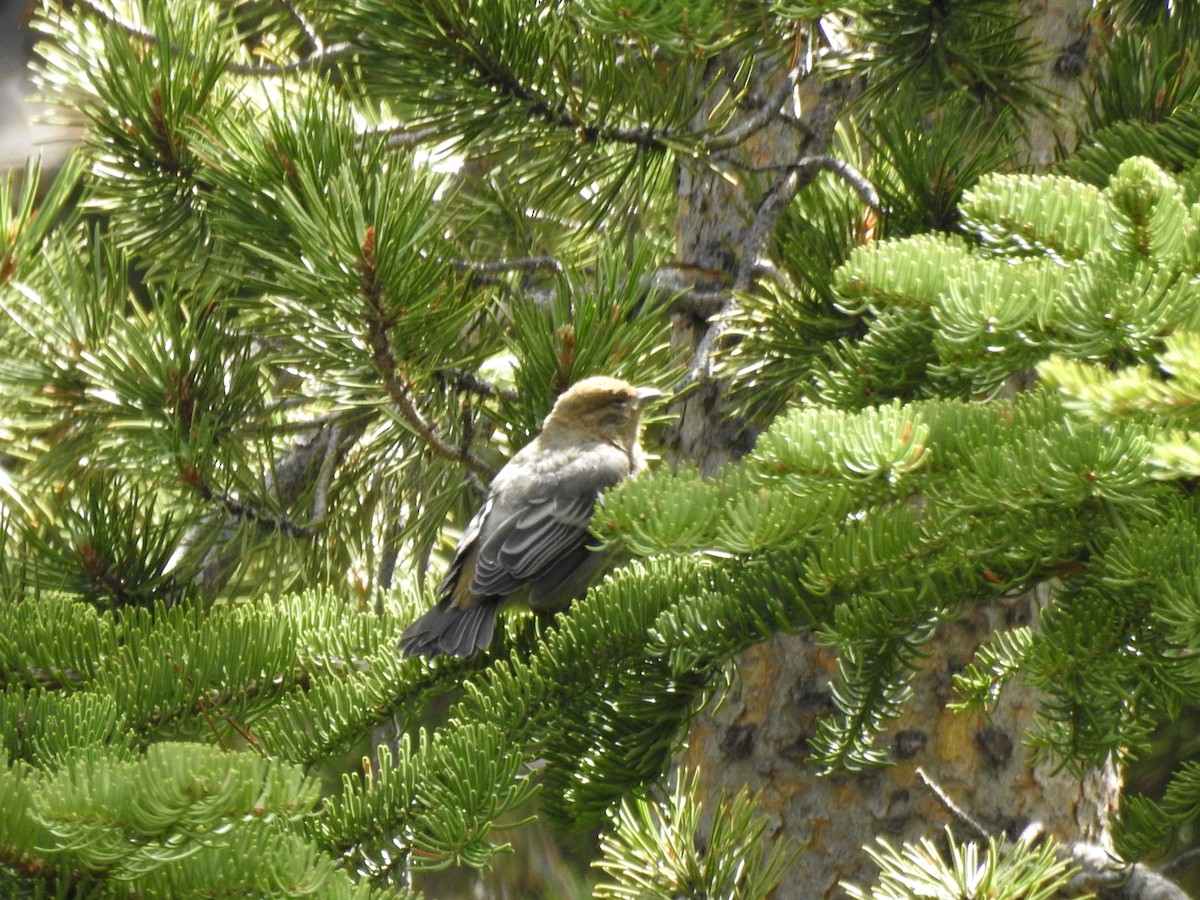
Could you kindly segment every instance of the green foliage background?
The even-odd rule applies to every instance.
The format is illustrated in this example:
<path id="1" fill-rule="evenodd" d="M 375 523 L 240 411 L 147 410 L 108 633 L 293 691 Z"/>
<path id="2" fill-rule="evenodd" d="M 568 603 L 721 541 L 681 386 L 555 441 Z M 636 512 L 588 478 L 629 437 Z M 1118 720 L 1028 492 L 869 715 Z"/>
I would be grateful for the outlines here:
<path id="1" fill-rule="evenodd" d="M 886 763 L 875 737 L 902 708 L 913 663 L 934 627 L 968 605 L 1053 580 L 1057 599 L 1038 628 L 1000 633 L 957 681 L 962 706 L 984 710 L 1012 678 L 1039 686 L 1049 696 L 1032 737 L 1041 752 L 1073 768 L 1145 750 L 1155 727 L 1198 700 L 1200 452 L 1200 73 L 1187 50 L 1200 40 L 1200 17 L 1184 4 L 1110 3 L 1094 14 L 1105 29 L 1085 138 L 1049 175 L 1019 166 L 1023 118 L 1051 109 L 1011 0 L 809 3 L 533 2 L 94 2 L 42 10 L 39 77 L 46 95 L 87 122 L 85 143 L 55 178 L 30 170 L 0 198 L 0 741 L 0 889 L 17 896 L 408 896 L 414 872 L 488 864 L 532 795 L 555 827 L 602 830 L 603 897 L 768 889 L 791 849 L 763 850 L 763 825 L 744 794 L 724 807 L 724 854 L 691 857 L 698 820 L 684 772 L 670 795 L 659 790 L 686 722 L 723 684 L 731 657 L 778 631 L 813 630 L 841 653 L 834 705 L 811 749 L 828 771 Z M 785 210 L 768 249 L 773 266 L 732 305 L 718 363 L 740 410 L 763 430 L 752 452 L 711 479 L 664 464 L 608 493 L 594 530 L 633 557 L 550 629 L 515 615 L 492 652 L 473 662 L 400 660 L 394 649 L 491 474 L 535 432 L 558 391 L 600 371 L 671 388 L 691 361 L 669 342 L 673 295 L 652 286 L 673 264 L 676 177 L 683 168 L 756 180 L 722 157 L 758 69 L 777 64 L 819 26 L 854 52 L 820 55 L 826 78 L 860 79 L 864 87 L 831 148 L 878 187 L 882 209 L 870 215 L 843 181 L 822 174 Z M 1131 857 L 1165 851 L 1195 816 L 1200 776 L 1182 765 L 1161 802 L 1132 797 L 1123 808 L 1120 849 Z M 1064 872 L 1038 848 L 989 849 L 985 866 L 1024 874 L 1009 886 L 1054 890 Z M 674 849 L 667 881 L 644 881 L 656 851 Z M 371 750 L 371 729 L 395 721 L 401 736 Z M 903 864 L 904 851 L 878 853 L 885 875 Z"/>

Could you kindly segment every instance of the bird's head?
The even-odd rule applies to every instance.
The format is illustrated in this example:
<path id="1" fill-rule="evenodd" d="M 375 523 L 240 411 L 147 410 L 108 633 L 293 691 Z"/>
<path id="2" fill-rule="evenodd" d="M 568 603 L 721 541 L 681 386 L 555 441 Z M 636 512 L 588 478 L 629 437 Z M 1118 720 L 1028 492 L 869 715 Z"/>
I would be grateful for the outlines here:
<path id="1" fill-rule="evenodd" d="M 648 402 L 662 395 L 658 389 L 646 387 L 637 387 L 623 380 L 604 376 L 597 376 L 585 379 L 573 385 L 559 397 L 544 424 L 543 431 L 569 429 L 588 433 L 604 439 L 613 441 L 627 448 L 636 442 L 640 414 Z"/>

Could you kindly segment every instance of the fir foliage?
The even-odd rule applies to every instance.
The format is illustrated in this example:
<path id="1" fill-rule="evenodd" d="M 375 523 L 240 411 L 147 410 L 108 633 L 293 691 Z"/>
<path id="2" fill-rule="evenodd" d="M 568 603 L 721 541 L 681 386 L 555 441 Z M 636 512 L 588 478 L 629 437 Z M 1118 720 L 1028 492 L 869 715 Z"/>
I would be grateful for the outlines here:
<path id="1" fill-rule="evenodd" d="M 988 896 L 1000 900 L 1044 900 L 1057 896 L 1074 871 L 1051 842 L 1033 846 L 1023 840 L 1007 847 L 992 838 L 985 847 L 973 842 L 958 843 L 948 831 L 945 837 L 950 849 L 944 853 L 929 839 L 895 848 L 884 839 L 867 851 L 881 868 L 880 880 L 868 888 L 847 885 L 851 897 L 861 900 L 899 900 L 914 897 Z"/>
<path id="2" fill-rule="evenodd" d="M 692 797 L 695 775 L 682 770 L 675 775 L 676 785 L 669 796 L 655 802 L 649 799 L 626 800 L 614 812 L 614 831 L 603 840 L 604 857 L 595 864 L 614 879 L 598 885 L 594 897 L 615 899 L 656 898 L 667 900 L 683 895 L 735 898 L 766 897 L 778 883 L 796 851 L 778 842 L 764 855 L 763 839 L 769 823 L 766 817 L 755 814 L 755 800 L 744 789 L 732 798 L 722 798 L 705 832 L 700 828 L 701 807 Z"/>

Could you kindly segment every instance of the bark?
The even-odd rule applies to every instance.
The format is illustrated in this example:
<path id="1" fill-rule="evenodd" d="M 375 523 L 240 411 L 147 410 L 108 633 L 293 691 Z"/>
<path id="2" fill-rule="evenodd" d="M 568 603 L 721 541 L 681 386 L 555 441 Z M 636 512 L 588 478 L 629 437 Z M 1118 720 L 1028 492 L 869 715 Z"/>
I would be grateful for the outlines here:
<path id="1" fill-rule="evenodd" d="M 1036 80 L 1050 91 L 1051 115 L 1028 115 L 1024 124 L 1029 135 L 1028 161 L 1042 168 L 1054 161 L 1056 146 L 1071 147 L 1075 145 L 1078 131 L 1077 125 L 1085 112 L 1085 99 L 1092 87 L 1090 64 L 1099 51 L 1102 29 L 1099 25 L 1098 16 L 1089 3 L 1081 3 L 1077 0 L 1024 0 L 1020 10 L 1029 17 L 1022 31 L 1040 46 L 1043 55 L 1035 70 Z"/>
<path id="2" fill-rule="evenodd" d="M 1049 595 L 1043 587 L 1019 602 L 967 608 L 961 620 L 940 628 L 913 683 L 913 697 L 904 716 L 882 737 L 895 765 L 870 771 L 819 776 L 807 749 L 818 717 L 832 710 L 829 685 L 837 660 L 806 636 L 779 636 L 739 657 L 733 695 L 695 719 L 679 762 L 700 769 L 700 800 L 711 810 L 718 794 L 747 786 L 762 792 L 762 808 L 772 821 L 773 837 L 790 837 L 805 849 L 775 898 L 838 897 L 838 882 L 872 883 L 876 872 L 861 848 L 879 834 L 895 842 L 938 833 L 949 822 L 963 837 L 979 839 L 978 831 L 1015 836 L 1032 825 L 1065 841 L 1108 847 L 1107 821 L 1117 802 L 1121 779 L 1115 767 L 1107 766 L 1078 777 L 1033 760 L 1023 740 L 1041 698 L 1019 682 L 1006 689 L 998 709 L 986 720 L 947 712 L 951 679 L 993 631 L 1032 616 Z M 762 189 L 751 182 L 731 183 L 707 169 L 680 177 L 677 234 L 681 270 L 698 274 L 693 283 L 702 291 L 731 284 Z M 1092 51 L 1091 5 L 1083 0 L 1031 0 L 1022 8 L 1030 17 L 1024 28 L 1047 57 L 1039 73 L 1063 116 L 1052 121 L 1029 121 L 1029 161 L 1042 164 L 1052 159 L 1056 142 L 1070 146 L 1088 77 L 1078 58 Z M 802 79 L 795 94 L 798 122 L 775 122 L 738 148 L 739 159 L 746 166 L 777 165 L 824 152 L 835 124 L 858 89 L 852 82 Z M 753 428 L 727 413 L 724 384 L 702 378 L 678 409 L 680 419 L 669 437 L 667 458 L 673 462 L 694 462 L 708 475 L 744 453 L 754 442 Z M 690 350 L 699 345 L 709 324 L 690 312 L 679 312 L 674 323 L 674 342 Z M 762 75 L 752 94 L 767 97 L 786 65 Z"/>
<path id="3" fill-rule="evenodd" d="M 738 268 L 745 265 L 746 238 L 762 196 L 755 186 L 760 182 L 768 183 L 786 168 L 806 157 L 825 153 L 837 122 L 859 89 L 852 79 L 826 79 L 811 73 L 797 84 L 787 105 L 791 108 L 724 155 L 722 172 L 707 166 L 684 167 L 680 174 L 676 234 L 682 271 L 691 274 L 688 286 L 700 292 L 727 291 L 733 286 Z M 722 385 L 706 377 L 693 382 L 677 407 L 678 415 L 664 442 L 668 460 L 694 462 L 706 476 L 750 450 L 757 435 L 753 427 L 729 408 Z M 731 296 L 712 318 L 698 313 L 694 307 L 680 307 L 672 319 L 672 346 L 694 352 L 713 322 L 735 302 Z M 762 67 L 745 105 L 750 111 L 776 94 L 787 73 L 789 62 L 782 60 Z M 729 177 L 730 173 L 741 171 L 741 177 Z"/>
<path id="4" fill-rule="evenodd" d="M 1116 771 L 1108 766 L 1079 778 L 1065 770 L 1055 773 L 1052 761 L 1035 762 L 1023 738 L 1037 708 L 1039 694 L 1023 685 L 1012 685 L 1003 693 L 996 709 L 987 718 L 946 712 L 954 674 L 970 661 L 976 648 L 992 631 L 1025 621 L 1049 595 L 1044 588 L 1019 601 L 967 609 L 960 620 L 940 627 L 912 684 L 913 695 L 906 712 L 880 739 L 893 764 L 883 768 L 821 776 L 809 757 L 808 742 L 815 732 L 817 718 L 832 711 L 829 689 L 837 658 L 805 636 L 779 636 L 746 652 L 739 661 L 739 686 L 717 710 L 697 718 L 681 761 L 700 770 L 702 796 L 709 801 L 718 791 L 746 784 L 763 793 L 761 810 L 771 818 L 771 838 L 787 837 L 802 844 L 803 851 L 774 896 L 781 898 L 839 897 L 839 881 L 870 885 L 877 873 L 862 848 L 878 835 L 895 844 L 941 833 L 948 823 L 960 839 L 980 840 L 981 834 L 1017 836 L 1031 826 L 1068 844 L 1076 841 L 1108 847 L 1107 818 L 1116 808 L 1120 784 Z"/>

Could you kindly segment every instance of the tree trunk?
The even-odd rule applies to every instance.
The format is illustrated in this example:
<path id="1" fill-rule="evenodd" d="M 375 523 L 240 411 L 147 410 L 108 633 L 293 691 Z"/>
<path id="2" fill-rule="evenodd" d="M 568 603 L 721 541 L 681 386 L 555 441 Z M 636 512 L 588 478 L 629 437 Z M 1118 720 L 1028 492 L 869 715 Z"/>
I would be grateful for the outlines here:
<path id="1" fill-rule="evenodd" d="M 895 764 L 881 769 L 819 776 L 807 747 L 818 717 L 831 711 L 830 683 L 837 659 L 806 636 L 778 636 L 741 654 L 733 695 L 696 718 L 679 762 L 700 769 L 699 797 L 710 812 L 719 794 L 747 786 L 762 793 L 762 809 L 772 819 L 772 837 L 790 837 L 804 850 L 775 895 L 779 899 L 836 897 L 840 881 L 870 884 L 877 873 L 862 848 L 879 835 L 894 843 L 936 834 L 949 822 L 960 837 L 980 839 L 979 831 L 1015 837 L 1029 827 L 1065 840 L 1108 845 L 1108 820 L 1116 805 L 1121 778 L 1113 765 L 1077 777 L 1033 760 L 1023 740 L 1039 703 L 1037 693 L 1021 684 L 1008 685 L 994 714 L 986 720 L 947 711 L 953 676 L 995 630 L 1037 618 L 1037 610 L 1050 599 L 1044 586 L 1021 600 L 966 608 L 960 621 L 939 628 L 914 683 L 906 714 L 881 738 Z M 1022 7 L 1030 17 L 1022 30 L 1038 43 L 1046 59 L 1037 73 L 1063 118 L 1028 123 L 1030 162 L 1041 166 L 1053 159 L 1056 142 L 1070 147 L 1076 136 L 1071 122 L 1080 112 L 1092 47 L 1091 4 L 1082 0 L 1031 0 Z M 738 267 L 759 195 L 706 169 L 681 175 L 677 230 L 680 270 L 697 274 L 692 283 L 701 290 L 730 285 Z M 857 91 L 854 84 L 810 77 L 801 81 L 794 97 L 800 124 L 774 123 L 737 148 L 739 162 L 751 167 L 792 163 L 804 156 L 824 153 L 836 123 Z M 668 440 L 668 460 L 694 462 L 707 475 L 749 450 L 756 435 L 747 424 L 726 415 L 723 385 L 703 378 L 679 409 L 679 420 Z M 678 347 L 697 348 L 708 325 L 691 310 L 677 314 L 673 336 Z M 782 76 L 783 65 L 750 92 L 764 98 Z"/>
<path id="2" fill-rule="evenodd" d="M 1019 600 L 965 609 L 960 620 L 940 627 L 916 676 L 906 713 L 879 739 L 894 764 L 881 768 L 822 776 L 810 761 L 808 744 L 819 716 L 832 711 L 829 685 L 836 668 L 836 657 L 806 636 L 779 636 L 742 654 L 737 689 L 716 710 L 696 719 L 681 761 L 700 770 L 700 794 L 710 808 L 717 793 L 745 784 L 761 792 L 762 811 L 771 818 L 771 836 L 798 840 L 803 851 L 774 896 L 781 898 L 837 897 L 840 880 L 869 885 L 877 873 L 862 848 L 878 835 L 894 844 L 939 834 L 948 823 L 960 839 L 980 840 L 982 832 L 1014 838 L 1030 827 L 1068 843 L 1078 841 L 1108 846 L 1107 819 L 1117 806 L 1120 780 L 1114 767 L 1090 771 L 1082 779 L 1064 770 L 1055 773 L 1051 762 L 1035 762 L 1023 738 L 1037 708 L 1038 693 L 1020 683 L 1007 686 L 994 713 L 985 718 L 949 712 L 953 674 L 969 662 L 980 643 L 994 630 L 1025 622 L 1048 598 L 1043 588 Z"/>

